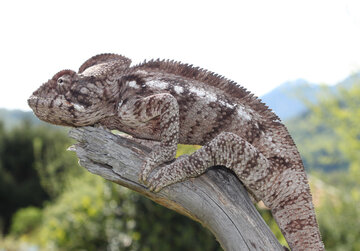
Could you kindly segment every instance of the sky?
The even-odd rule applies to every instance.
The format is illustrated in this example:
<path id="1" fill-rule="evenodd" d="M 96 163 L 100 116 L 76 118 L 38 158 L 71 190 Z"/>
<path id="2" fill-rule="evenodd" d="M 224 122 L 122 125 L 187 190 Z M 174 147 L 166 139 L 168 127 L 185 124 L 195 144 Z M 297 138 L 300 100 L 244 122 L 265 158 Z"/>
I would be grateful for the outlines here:
<path id="1" fill-rule="evenodd" d="M 282 83 L 300 78 L 316 83 L 335 84 L 360 69 L 360 0 L 310 0 L 292 1 L 288 0 L 228 1 L 195 0 L 167 1 L 147 0 L 115 1 L 105 0 L 101 1 L 81 0 L 41 1 L 37 0 L 27 1 L 14 0 L 0 2 L 0 108 L 29 110 L 26 100 L 38 87 L 63 68 L 77 70 L 84 61 L 97 54 L 109 52 L 121 54 L 132 59 L 134 64 L 153 58 L 172 59 L 204 68 L 215 72 L 239 83 L 258 96 L 263 95 Z"/>

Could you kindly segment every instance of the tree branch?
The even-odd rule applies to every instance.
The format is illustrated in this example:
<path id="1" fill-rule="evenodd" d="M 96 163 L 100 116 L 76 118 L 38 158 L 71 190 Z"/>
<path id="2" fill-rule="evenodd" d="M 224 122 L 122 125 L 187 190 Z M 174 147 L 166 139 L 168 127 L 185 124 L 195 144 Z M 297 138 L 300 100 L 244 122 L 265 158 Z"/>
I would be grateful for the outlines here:
<path id="1" fill-rule="evenodd" d="M 150 149 L 137 143 L 132 140 L 118 136 L 99 128 L 89 127 L 72 129 L 69 133 L 70 137 L 79 142 L 70 149 L 76 152 L 80 160 L 80 164 L 89 171 L 113 182 L 131 189 L 166 207 L 185 215 L 207 227 L 214 234 L 224 250 L 284 250 L 278 242 L 257 211 L 244 188 L 235 175 L 226 169 L 220 168 L 213 168 L 199 177 L 169 186 L 158 193 L 152 193 L 138 180 L 139 172 L 144 160 L 149 153 Z"/>

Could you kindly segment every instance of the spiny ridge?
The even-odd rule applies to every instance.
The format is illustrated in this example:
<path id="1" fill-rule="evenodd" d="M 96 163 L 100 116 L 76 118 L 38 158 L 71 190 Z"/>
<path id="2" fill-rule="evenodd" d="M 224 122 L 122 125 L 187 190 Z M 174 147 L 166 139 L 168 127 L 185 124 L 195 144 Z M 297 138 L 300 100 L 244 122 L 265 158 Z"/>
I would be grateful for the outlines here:
<path id="1" fill-rule="evenodd" d="M 224 91 L 230 95 L 238 99 L 251 108 L 260 113 L 268 119 L 272 121 L 280 121 L 279 117 L 270 109 L 258 98 L 247 90 L 247 89 L 233 81 L 226 78 L 213 72 L 206 70 L 202 68 L 172 60 L 163 60 L 158 59 L 154 60 L 146 61 L 130 68 L 129 71 L 144 70 L 149 70 L 169 73 L 170 74 L 180 75 L 180 76 L 201 82 L 218 88 Z"/>

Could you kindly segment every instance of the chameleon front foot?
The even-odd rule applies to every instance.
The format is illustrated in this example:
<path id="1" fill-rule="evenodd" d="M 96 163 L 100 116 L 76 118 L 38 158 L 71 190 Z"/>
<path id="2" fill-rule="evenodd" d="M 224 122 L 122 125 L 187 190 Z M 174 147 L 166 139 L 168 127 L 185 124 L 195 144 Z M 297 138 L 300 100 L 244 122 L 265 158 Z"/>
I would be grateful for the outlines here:
<path id="1" fill-rule="evenodd" d="M 146 185 L 148 184 L 147 180 L 149 176 L 150 173 L 155 169 L 156 165 L 156 163 L 150 158 L 146 160 L 145 163 L 142 168 L 140 172 L 139 179 L 139 181 L 145 184 Z"/>
<path id="2" fill-rule="evenodd" d="M 148 179 L 146 183 L 149 189 L 154 192 L 158 192 L 163 189 L 163 188 L 172 184 L 180 182 L 190 177 L 194 177 L 193 172 L 191 172 L 191 166 L 189 161 L 189 157 L 187 155 L 179 157 L 176 161 L 168 165 L 162 166 L 152 177 Z"/>
<path id="3" fill-rule="evenodd" d="M 174 167 L 171 165 L 167 165 L 162 167 L 161 167 L 159 171 L 157 171 L 155 175 L 152 177 L 146 182 L 148 187 L 150 191 L 155 192 L 157 193 L 165 187 L 178 182 L 182 179 L 175 175 L 174 170 L 170 170 Z"/>
<path id="4" fill-rule="evenodd" d="M 150 154 L 143 165 L 139 176 L 139 181 L 147 185 L 149 176 L 152 171 L 157 167 L 164 163 L 171 161 L 175 158 L 177 147 L 176 143 L 175 145 L 166 146 L 162 146 L 162 145 L 156 147 Z"/>
<path id="5" fill-rule="evenodd" d="M 149 190 L 156 193 L 160 191 L 165 187 L 170 185 L 177 182 L 175 180 L 170 177 L 168 177 L 166 173 L 167 173 L 166 170 L 168 170 L 168 166 L 164 166 L 164 171 L 161 170 L 155 174 L 155 176 L 148 181 L 148 186 Z"/>

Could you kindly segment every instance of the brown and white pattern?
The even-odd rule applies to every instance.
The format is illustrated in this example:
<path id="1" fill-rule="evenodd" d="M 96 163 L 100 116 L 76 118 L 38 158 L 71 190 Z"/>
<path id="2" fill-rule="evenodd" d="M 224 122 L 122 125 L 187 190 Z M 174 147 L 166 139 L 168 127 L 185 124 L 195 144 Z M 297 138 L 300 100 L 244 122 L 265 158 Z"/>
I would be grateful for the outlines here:
<path id="1" fill-rule="evenodd" d="M 311 195 L 305 171 L 298 151 L 289 133 L 278 117 L 256 97 L 234 82 L 211 72 L 174 61 L 154 60 L 130 67 L 131 60 L 119 55 L 111 54 L 102 54 L 91 58 L 82 65 L 77 73 L 70 70 L 61 71 L 35 91 L 28 101 L 29 105 L 40 119 L 54 124 L 78 127 L 99 124 L 110 129 L 117 129 L 140 139 L 160 141 L 160 145 L 154 149 L 150 157 L 144 164 L 140 178 L 152 191 L 158 191 L 171 184 L 200 175 L 210 167 L 216 165 L 222 165 L 234 171 L 238 178 L 242 181 L 256 201 L 261 200 L 270 208 L 292 250 L 324 250 L 317 224 Z M 204 145 L 201 149 L 189 156 L 183 156 L 172 163 L 161 167 L 154 175 L 150 176 L 155 167 L 174 159 L 178 143 Z"/>

